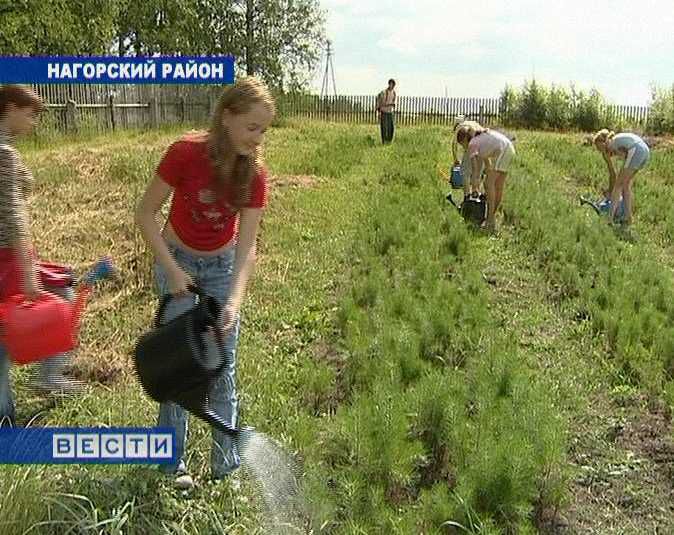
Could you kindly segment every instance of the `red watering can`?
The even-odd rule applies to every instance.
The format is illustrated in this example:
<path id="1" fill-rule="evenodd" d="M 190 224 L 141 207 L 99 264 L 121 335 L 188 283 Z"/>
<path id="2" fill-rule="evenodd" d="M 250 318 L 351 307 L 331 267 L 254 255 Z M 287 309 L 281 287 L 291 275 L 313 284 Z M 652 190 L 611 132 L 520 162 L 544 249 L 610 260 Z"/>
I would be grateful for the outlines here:
<path id="1" fill-rule="evenodd" d="M 29 364 L 55 355 L 73 350 L 77 346 L 80 326 L 80 318 L 93 284 L 97 280 L 110 276 L 113 270 L 110 260 L 106 258 L 98 262 L 94 267 L 80 282 L 74 304 L 54 294 L 43 293 L 36 302 L 27 302 L 22 294 L 13 295 L 0 304 L 0 341 L 5 347 L 12 361 L 17 364 Z"/>

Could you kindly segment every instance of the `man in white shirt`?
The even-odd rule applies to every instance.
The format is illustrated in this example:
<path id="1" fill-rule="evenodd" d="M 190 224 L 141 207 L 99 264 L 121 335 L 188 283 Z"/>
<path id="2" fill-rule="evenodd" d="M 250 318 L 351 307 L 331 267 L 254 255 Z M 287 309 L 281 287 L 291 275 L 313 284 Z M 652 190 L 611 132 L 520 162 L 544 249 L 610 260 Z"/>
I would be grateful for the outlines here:
<path id="1" fill-rule="evenodd" d="M 387 144 L 392 142 L 394 131 L 393 111 L 396 103 L 396 93 L 394 89 L 396 84 L 394 80 L 390 79 L 388 82 L 388 88 L 378 94 L 377 99 L 377 111 L 379 115 L 381 135 L 383 144 Z"/>

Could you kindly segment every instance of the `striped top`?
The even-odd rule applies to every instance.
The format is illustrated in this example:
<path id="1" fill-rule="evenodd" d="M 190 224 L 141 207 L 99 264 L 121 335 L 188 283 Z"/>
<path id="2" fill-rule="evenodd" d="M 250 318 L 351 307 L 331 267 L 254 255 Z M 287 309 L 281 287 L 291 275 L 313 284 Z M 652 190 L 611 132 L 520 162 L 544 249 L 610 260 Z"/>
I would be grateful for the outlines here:
<path id="1" fill-rule="evenodd" d="M 14 146 L 14 137 L 7 132 L 0 129 L 0 248 L 7 247 L 14 247 L 22 241 L 30 239 L 29 226 L 30 219 L 28 215 L 27 206 L 28 197 L 32 190 L 34 180 L 32 174 L 23 161 L 20 155 Z"/>

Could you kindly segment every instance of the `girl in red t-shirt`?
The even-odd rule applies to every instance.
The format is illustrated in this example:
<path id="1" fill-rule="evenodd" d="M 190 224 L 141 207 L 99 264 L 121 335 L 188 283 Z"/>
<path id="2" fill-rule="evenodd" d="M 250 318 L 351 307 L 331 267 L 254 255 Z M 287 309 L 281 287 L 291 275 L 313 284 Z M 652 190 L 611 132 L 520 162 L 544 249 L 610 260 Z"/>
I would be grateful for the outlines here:
<path id="1" fill-rule="evenodd" d="M 238 405 L 235 382 L 236 349 L 240 320 L 239 312 L 247 284 L 255 265 L 257 232 L 267 200 L 267 174 L 262 161 L 260 150 L 264 135 L 275 114 L 275 104 L 266 86 L 255 77 L 245 77 L 225 90 L 220 98 L 209 131 L 188 133 L 170 146 L 158 166 L 156 175 L 145 192 L 136 212 L 136 221 L 155 256 L 155 279 L 160 295 L 172 294 L 176 297 L 169 302 L 163 321 L 169 321 L 193 306 L 194 298 L 187 288 L 194 283 L 207 294 L 217 298 L 222 306 L 221 322 L 231 363 L 215 383 L 209 397 L 212 408 L 232 426 L 236 426 Z M 194 486 L 183 459 L 187 430 L 187 413 L 174 403 L 161 403 L 159 411 L 159 425 L 176 428 L 177 464 L 162 466 L 162 470 L 176 475 L 176 483 L 181 489 Z M 219 479 L 239 468 L 240 461 L 235 443 L 224 433 L 213 430 L 211 469 L 213 479 Z M 161 230 L 156 217 L 171 194 L 173 194 L 167 223 Z"/>

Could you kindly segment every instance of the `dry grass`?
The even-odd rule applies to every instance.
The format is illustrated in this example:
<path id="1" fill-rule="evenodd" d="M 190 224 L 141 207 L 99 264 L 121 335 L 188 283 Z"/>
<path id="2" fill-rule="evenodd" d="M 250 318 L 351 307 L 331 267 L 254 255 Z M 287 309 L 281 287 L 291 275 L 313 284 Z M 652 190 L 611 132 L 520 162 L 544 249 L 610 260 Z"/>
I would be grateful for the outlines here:
<path id="1" fill-rule="evenodd" d="M 164 139 L 157 140 L 140 152 L 127 141 L 92 147 L 76 145 L 30 154 L 25 159 L 36 175 L 36 185 L 31 205 L 32 228 L 34 239 L 43 259 L 69 264 L 81 273 L 100 257 L 110 254 L 119 272 L 118 280 L 102 283 L 93 295 L 83 319 L 80 350 L 73 361 L 74 373 L 84 380 L 109 384 L 129 371 L 129 356 L 136 339 L 145 327 L 139 320 L 151 316 L 154 304 L 151 294 L 151 261 L 144 242 L 133 220 L 133 212 L 142 189 L 151 176 L 153 166 L 169 143 Z M 133 316 L 124 312 L 134 310 Z"/>

